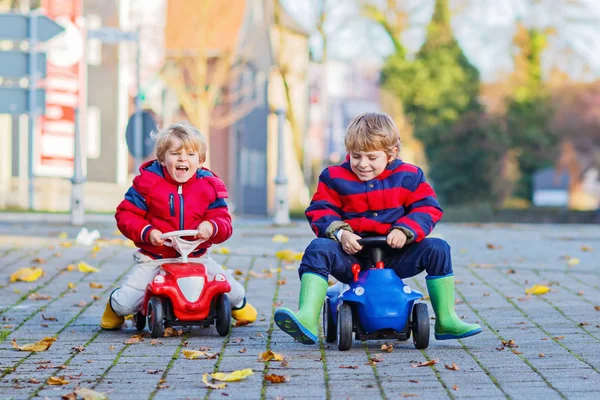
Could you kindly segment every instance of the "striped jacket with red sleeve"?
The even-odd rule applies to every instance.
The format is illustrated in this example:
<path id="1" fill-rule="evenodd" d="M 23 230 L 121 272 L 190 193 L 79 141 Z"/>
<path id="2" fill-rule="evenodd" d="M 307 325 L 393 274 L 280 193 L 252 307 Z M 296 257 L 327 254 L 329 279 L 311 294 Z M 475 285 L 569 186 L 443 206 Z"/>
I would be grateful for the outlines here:
<path id="1" fill-rule="evenodd" d="M 372 180 L 362 181 L 353 173 L 348 160 L 340 165 L 327 167 L 320 175 L 317 190 L 305 214 L 313 230 L 318 237 L 329 237 L 335 239 L 336 232 L 340 229 L 345 229 L 360 235 L 386 235 L 393 229 L 401 229 L 408 237 L 407 243 L 414 241 L 418 242 L 424 239 L 433 229 L 442 216 L 443 212 L 430 185 L 426 182 L 422 169 L 397 159 L 390 163 L 382 173 Z"/>

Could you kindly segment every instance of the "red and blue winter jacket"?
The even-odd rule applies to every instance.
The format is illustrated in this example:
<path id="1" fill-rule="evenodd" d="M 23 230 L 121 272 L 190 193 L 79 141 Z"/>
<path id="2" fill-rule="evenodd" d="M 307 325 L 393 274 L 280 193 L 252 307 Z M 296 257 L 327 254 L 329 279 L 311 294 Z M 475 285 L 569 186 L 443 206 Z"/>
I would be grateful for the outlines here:
<path id="1" fill-rule="evenodd" d="M 329 237 L 336 240 L 335 234 L 340 229 L 345 229 L 360 235 L 386 235 L 393 229 L 401 229 L 408 237 L 408 242 L 423 240 L 433 229 L 442 216 L 443 212 L 430 185 L 426 182 L 422 169 L 397 159 L 390 163 L 382 173 L 372 180 L 362 181 L 352 172 L 349 159 L 340 165 L 327 167 L 320 175 L 317 189 L 305 214 L 313 230 L 318 237 Z"/>
<path id="2" fill-rule="evenodd" d="M 118 206 L 115 216 L 118 228 L 126 237 L 132 240 L 141 252 L 155 259 L 179 257 L 173 248 L 165 246 L 154 246 L 148 241 L 150 230 L 157 229 L 163 233 L 179 230 L 197 229 L 201 222 L 208 221 L 213 224 L 214 234 L 208 241 L 199 245 L 198 249 L 191 253 L 189 257 L 200 257 L 213 244 L 222 243 L 232 235 L 231 218 L 225 200 L 228 196 L 227 190 L 223 182 L 208 169 L 202 168 L 185 183 L 178 183 L 169 174 L 159 161 L 155 160 L 144 163 L 140 168 L 140 174 L 134 178 L 133 183 Z"/>

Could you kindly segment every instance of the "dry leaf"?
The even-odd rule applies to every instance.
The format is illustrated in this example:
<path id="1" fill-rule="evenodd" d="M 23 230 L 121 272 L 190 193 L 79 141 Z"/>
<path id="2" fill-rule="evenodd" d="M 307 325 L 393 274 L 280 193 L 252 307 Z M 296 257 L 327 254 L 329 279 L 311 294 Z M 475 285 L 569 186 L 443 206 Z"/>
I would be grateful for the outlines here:
<path id="1" fill-rule="evenodd" d="M 103 288 L 103 285 L 99 283 L 94 282 L 90 282 L 89 285 L 90 288 L 95 289 L 99 289 Z"/>
<path id="2" fill-rule="evenodd" d="M 455 365 L 454 361 L 451 365 L 445 365 L 445 368 L 449 370 L 458 371 L 460 369 L 456 363 Z"/>
<path id="3" fill-rule="evenodd" d="M 16 271 L 10 275 L 10 282 L 22 281 L 25 282 L 33 282 L 40 278 L 44 273 L 43 269 L 36 267 L 29 268 L 21 268 Z"/>
<path id="4" fill-rule="evenodd" d="M 236 269 L 233 274 L 237 276 L 240 276 L 244 274 L 244 272 L 238 269 Z"/>
<path id="5" fill-rule="evenodd" d="M 158 339 L 153 339 L 150 341 L 150 345 L 154 345 L 153 346 L 157 345 L 161 344 L 160 345 L 164 344 Z"/>
<path id="6" fill-rule="evenodd" d="M 247 349 L 246 351 L 246 348 L 243 348 L 237 351 L 240 353 L 246 353 Z"/>
<path id="7" fill-rule="evenodd" d="M 235 328 L 236 327 L 244 326 L 250 324 L 250 321 L 244 320 L 237 320 L 234 324 Z"/>
<path id="8" fill-rule="evenodd" d="M 39 264 L 44 263 L 47 261 L 44 259 L 40 258 L 36 258 L 32 260 L 32 263 L 36 263 Z"/>
<path id="9" fill-rule="evenodd" d="M 554 339 L 557 340 L 561 340 L 565 338 L 565 336 L 555 336 Z"/>
<path id="10" fill-rule="evenodd" d="M 487 243 L 486 246 L 489 249 L 501 249 L 502 247 L 503 246 L 492 244 L 494 243 Z"/>
<path id="11" fill-rule="evenodd" d="M 414 383 L 418 383 L 421 381 L 413 379 L 409 379 L 409 382 Z"/>
<path id="12" fill-rule="evenodd" d="M 270 360 L 279 361 L 283 361 L 283 356 L 280 354 L 275 353 L 269 350 L 269 351 L 261 353 L 259 356 L 259 361 L 272 361 Z"/>
<path id="13" fill-rule="evenodd" d="M 46 382 L 47 384 L 52 385 L 62 385 L 67 384 L 70 382 L 66 380 L 65 381 L 64 377 L 59 377 L 51 376 Z"/>
<path id="14" fill-rule="evenodd" d="M 70 265 L 66 265 L 68 266 L 64 268 L 69 272 L 70 272 L 74 271 L 76 267 L 75 266 L 74 264 L 68 264 Z"/>
<path id="15" fill-rule="evenodd" d="M 132 336 L 123 343 L 126 344 L 132 344 L 140 342 L 144 340 L 144 335 L 142 334 L 137 334 Z"/>
<path id="16" fill-rule="evenodd" d="M 59 232 L 58 238 L 61 239 L 66 239 L 68 236 L 67 232 L 61 232 L 60 234 Z"/>
<path id="17" fill-rule="evenodd" d="M 171 327 L 167 327 L 164 332 L 163 336 L 166 337 L 175 337 L 180 336 L 183 334 L 183 330 L 182 329 L 176 330 L 175 329 Z"/>
<path id="18" fill-rule="evenodd" d="M 594 306 L 594 308 L 596 311 L 600 311 L 600 306 Z"/>
<path id="19" fill-rule="evenodd" d="M 531 287 L 526 289 L 525 293 L 529 295 L 542 295 L 547 293 L 550 291 L 549 287 L 543 285 L 535 284 Z"/>
<path id="20" fill-rule="evenodd" d="M 289 240 L 290 239 L 286 236 L 281 234 L 277 234 L 272 237 L 272 242 L 277 243 L 287 243 Z"/>
<path id="21" fill-rule="evenodd" d="M 145 371 L 149 374 L 160 374 L 158 373 L 163 372 L 163 370 L 147 370 Z"/>
<path id="22" fill-rule="evenodd" d="M 99 269 L 88 264 L 83 261 L 81 261 L 78 265 L 78 270 L 81 272 L 86 273 L 95 272 L 99 272 Z"/>
<path id="23" fill-rule="evenodd" d="M 358 369 L 358 366 L 354 365 L 340 365 L 339 368 L 346 369 Z"/>
<path id="24" fill-rule="evenodd" d="M 254 374 L 251 368 L 247 368 L 242 370 L 237 370 L 233 372 L 229 373 L 212 373 L 211 376 L 214 379 L 219 381 L 230 382 L 239 381 L 244 379 Z"/>
<path id="25" fill-rule="evenodd" d="M 545 353 L 540 353 L 539 356 L 541 358 L 543 358 L 545 355 Z"/>
<path id="26" fill-rule="evenodd" d="M 299 253 L 292 250 L 280 250 L 275 253 L 275 256 L 279 259 L 283 261 L 291 262 L 294 261 L 299 261 L 302 259 L 303 253 Z"/>
<path id="27" fill-rule="evenodd" d="M 393 351 L 393 344 L 389 343 L 385 343 L 381 346 L 381 350 L 385 352 L 389 353 Z"/>
<path id="28" fill-rule="evenodd" d="M 96 253 L 100 251 L 100 249 L 101 249 L 99 245 L 96 245 L 91 249 L 92 253 Z"/>
<path id="29" fill-rule="evenodd" d="M 434 359 L 432 360 L 421 362 L 417 364 L 411 364 L 411 367 L 415 368 L 418 367 L 423 367 L 435 365 L 438 361 L 437 359 Z"/>
<path id="30" fill-rule="evenodd" d="M 48 350 L 51 346 L 54 341 L 57 339 L 53 337 L 45 337 L 45 338 L 37 342 L 20 346 L 16 343 L 16 339 L 13 339 L 11 343 L 14 348 L 22 351 L 39 352 Z"/>
<path id="31" fill-rule="evenodd" d="M 268 381 L 272 383 L 284 383 L 289 381 L 289 377 L 280 375 L 272 374 L 266 374 L 264 378 Z"/>
<path id="32" fill-rule="evenodd" d="M 185 358 L 190 359 L 190 360 L 197 359 L 207 359 L 214 355 L 203 351 L 194 350 L 190 350 L 184 349 L 182 352 Z"/>
<path id="33" fill-rule="evenodd" d="M 226 255 L 230 253 L 230 251 L 228 248 L 224 247 L 216 247 L 218 248 L 211 249 L 211 253 L 218 254 L 222 254 Z"/>
<path id="34" fill-rule="evenodd" d="M 77 395 L 83 398 L 83 400 L 108 400 L 108 398 L 104 393 L 98 392 L 95 391 L 87 388 L 79 388 L 74 391 Z"/>
<path id="35" fill-rule="evenodd" d="M 73 283 L 68 283 L 68 285 L 67 285 L 69 289 L 73 290 L 76 289 L 76 285 Z"/>
<path id="36" fill-rule="evenodd" d="M 581 247 L 581 250 L 584 252 L 589 252 L 594 250 L 592 248 L 585 245 Z"/>
<path id="37" fill-rule="evenodd" d="M 72 247 L 72 243 L 70 242 L 64 242 L 59 245 L 64 248 L 68 248 Z"/>
<path id="38" fill-rule="evenodd" d="M 36 293 L 31 293 L 27 298 L 30 300 L 48 300 L 52 299 L 52 297 L 48 295 L 44 295 Z"/>
<path id="39" fill-rule="evenodd" d="M 572 258 L 568 260 L 567 265 L 570 267 L 572 267 L 579 264 L 580 262 L 581 261 L 577 258 Z"/>
<path id="40" fill-rule="evenodd" d="M 226 387 L 227 385 L 226 383 L 218 384 L 213 384 L 208 382 L 208 374 L 204 373 L 206 374 L 203 374 L 202 381 L 205 385 L 213 389 L 222 389 Z"/>
<path id="41" fill-rule="evenodd" d="M 456 384 L 453 385 L 453 390 L 455 390 L 455 391 L 459 390 L 459 386 Z"/>

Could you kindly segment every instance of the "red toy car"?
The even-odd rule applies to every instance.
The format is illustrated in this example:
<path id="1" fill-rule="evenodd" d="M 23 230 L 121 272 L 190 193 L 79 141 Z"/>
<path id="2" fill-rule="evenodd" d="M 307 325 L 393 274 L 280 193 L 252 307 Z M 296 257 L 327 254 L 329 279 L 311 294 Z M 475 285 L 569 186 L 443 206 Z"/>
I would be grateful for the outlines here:
<path id="1" fill-rule="evenodd" d="M 217 273 L 212 281 L 208 280 L 205 265 L 198 263 L 188 263 L 188 256 L 203 240 L 188 241 L 182 238 L 197 235 L 197 230 L 182 230 L 165 233 L 160 237 L 171 240 L 164 243 L 174 248 L 181 254 L 181 262 L 162 264 L 161 269 L 152 282 L 147 285 L 142 310 L 136 314 L 134 318 L 138 331 L 143 331 L 147 322 L 151 336 L 155 338 L 163 336 L 165 328 L 169 326 L 200 326 L 207 327 L 215 323 L 217 331 L 220 336 L 225 336 L 229 333 L 231 326 L 231 308 L 229 299 L 226 294 L 232 289 L 224 274 Z"/>

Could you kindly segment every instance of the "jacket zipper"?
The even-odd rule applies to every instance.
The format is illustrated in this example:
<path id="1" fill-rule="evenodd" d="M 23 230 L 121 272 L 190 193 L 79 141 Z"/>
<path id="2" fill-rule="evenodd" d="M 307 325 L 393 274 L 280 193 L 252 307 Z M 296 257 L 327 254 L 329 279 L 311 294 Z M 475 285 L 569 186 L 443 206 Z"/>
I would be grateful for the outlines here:
<path id="1" fill-rule="evenodd" d="M 174 194 L 171 193 L 169 197 L 169 202 L 170 214 L 171 216 L 175 216 L 175 211 L 174 198 Z"/>
<path id="2" fill-rule="evenodd" d="M 180 230 L 183 230 L 184 228 L 184 201 L 182 193 L 182 187 L 180 184 L 178 187 L 178 192 L 180 203 Z"/>

